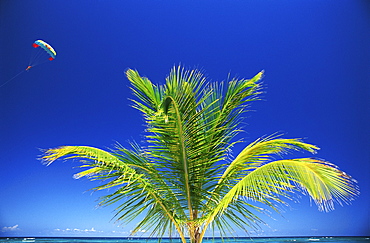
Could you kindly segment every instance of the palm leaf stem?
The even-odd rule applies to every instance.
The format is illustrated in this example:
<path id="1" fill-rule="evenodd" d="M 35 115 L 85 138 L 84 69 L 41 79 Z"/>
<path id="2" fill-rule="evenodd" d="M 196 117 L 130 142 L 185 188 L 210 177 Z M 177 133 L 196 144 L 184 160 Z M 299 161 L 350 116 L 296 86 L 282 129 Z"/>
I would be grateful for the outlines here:
<path id="1" fill-rule="evenodd" d="M 193 211 L 192 204 L 190 187 L 189 180 L 189 175 L 187 159 L 186 152 L 185 142 L 183 138 L 183 133 L 181 115 L 179 111 L 179 108 L 175 100 L 171 96 L 167 96 L 165 100 L 165 105 L 164 109 L 166 114 L 168 111 L 170 104 L 172 104 L 174 108 L 175 112 L 176 125 L 178 130 L 178 135 L 180 150 L 180 160 L 182 165 L 183 165 L 185 185 L 185 190 L 188 204 L 189 216 L 190 220 L 193 220 Z"/>

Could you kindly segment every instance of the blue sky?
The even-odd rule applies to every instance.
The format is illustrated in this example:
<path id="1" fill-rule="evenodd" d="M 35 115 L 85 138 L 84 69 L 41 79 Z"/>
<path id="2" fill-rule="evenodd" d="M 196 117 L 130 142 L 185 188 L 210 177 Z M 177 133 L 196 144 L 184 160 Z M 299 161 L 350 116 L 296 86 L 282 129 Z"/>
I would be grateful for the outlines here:
<path id="1" fill-rule="evenodd" d="M 337 206 L 335 211 L 328 213 L 319 212 L 306 196 L 302 196 L 299 204 L 292 203 L 283 215 L 273 215 L 275 219 L 265 218 L 269 226 L 258 232 L 250 232 L 252 236 L 343 235 L 370 235 L 369 123 L 370 37 L 370 2 L 363 0 L 313 0 L 307 1 L 285 0 L 233 0 L 170 0 L 86 0 L 62 1 L 32 0 L 1 0 L 0 5 L 0 85 L 26 68 L 34 50 L 31 45 L 38 38 L 51 44 L 57 52 L 57 60 L 38 65 L 0 88 L 0 236 L 127 236 L 135 223 L 122 227 L 112 221 L 114 207 L 96 208 L 97 198 L 104 194 L 87 191 L 97 185 L 85 179 L 73 180 L 77 163 L 59 161 L 47 167 L 39 163 L 40 150 L 63 145 L 90 145 L 102 148 L 110 147 L 117 141 L 123 144 L 133 140 L 141 141 L 144 127 L 141 115 L 131 107 L 128 98 L 132 98 L 124 72 L 127 68 L 135 69 L 156 83 L 161 83 L 173 65 L 182 64 L 190 68 L 196 67 L 204 70 L 211 81 L 225 80 L 228 75 L 248 78 L 265 69 L 263 100 L 252 104 L 253 111 L 246 114 L 245 141 L 250 142 L 261 136 L 281 132 L 291 138 L 299 137 L 322 148 L 316 156 L 330 161 L 358 180 L 361 194 L 351 205 Z M 312 155 L 297 153 L 298 158 Z M 235 147 L 236 154 L 243 147 Z"/>

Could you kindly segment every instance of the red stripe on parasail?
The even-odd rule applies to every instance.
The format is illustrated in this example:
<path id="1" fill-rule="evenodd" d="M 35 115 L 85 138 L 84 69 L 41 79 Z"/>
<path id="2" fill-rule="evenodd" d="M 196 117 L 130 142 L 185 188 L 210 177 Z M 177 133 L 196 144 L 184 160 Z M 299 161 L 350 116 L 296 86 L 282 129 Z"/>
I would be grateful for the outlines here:
<path id="1" fill-rule="evenodd" d="M 39 47 L 40 46 L 35 43 L 34 43 L 31 45 L 35 48 Z"/>

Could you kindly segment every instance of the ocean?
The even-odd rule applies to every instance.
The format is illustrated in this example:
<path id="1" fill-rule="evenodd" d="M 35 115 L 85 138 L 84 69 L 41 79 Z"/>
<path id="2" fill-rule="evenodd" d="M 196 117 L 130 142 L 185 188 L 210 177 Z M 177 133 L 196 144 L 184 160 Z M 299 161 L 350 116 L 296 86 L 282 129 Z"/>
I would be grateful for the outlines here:
<path id="1" fill-rule="evenodd" d="M 324 243 L 328 242 L 349 243 L 370 243 L 370 237 L 274 237 L 272 238 L 228 238 L 223 240 L 219 238 L 207 238 L 203 240 L 203 243 L 261 243 L 265 242 L 270 243 L 288 243 L 286 242 L 302 243 L 317 242 Z M 159 242 L 164 243 L 181 243 L 181 239 L 173 239 L 165 238 L 160 241 L 156 238 L 74 238 L 70 237 L 62 238 L 52 237 L 54 238 L 39 237 L 35 238 L 31 237 L 23 238 L 25 237 L 10 237 L 8 238 L 4 237 L 0 238 L 0 242 L 10 242 L 14 243 L 33 242 L 39 242 L 62 243 L 87 243 L 91 242 L 96 243 L 115 243 L 113 242 L 122 243 L 155 243 Z"/>

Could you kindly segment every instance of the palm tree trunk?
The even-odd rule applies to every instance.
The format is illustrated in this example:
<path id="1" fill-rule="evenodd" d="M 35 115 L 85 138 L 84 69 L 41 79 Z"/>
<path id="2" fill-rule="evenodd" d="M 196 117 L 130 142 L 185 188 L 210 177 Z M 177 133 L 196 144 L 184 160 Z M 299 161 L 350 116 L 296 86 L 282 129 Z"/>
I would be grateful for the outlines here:
<path id="1" fill-rule="evenodd" d="M 202 234 L 200 232 L 200 228 L 199 226 L 195 226 L 193 225 L 188 228 L 190 240 L 190 243 L 201 243 L 202 241 L 202 236 L 201 238 Z"/>

